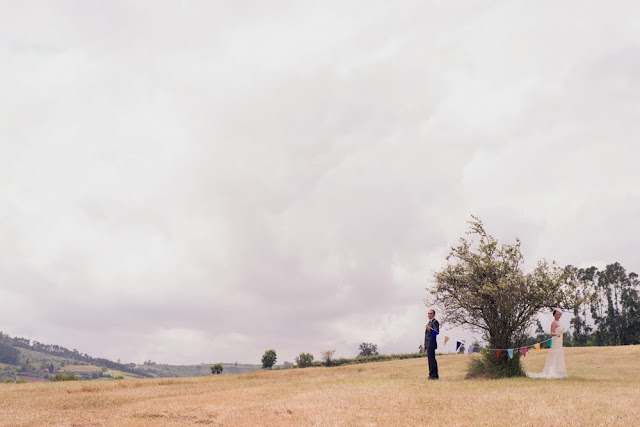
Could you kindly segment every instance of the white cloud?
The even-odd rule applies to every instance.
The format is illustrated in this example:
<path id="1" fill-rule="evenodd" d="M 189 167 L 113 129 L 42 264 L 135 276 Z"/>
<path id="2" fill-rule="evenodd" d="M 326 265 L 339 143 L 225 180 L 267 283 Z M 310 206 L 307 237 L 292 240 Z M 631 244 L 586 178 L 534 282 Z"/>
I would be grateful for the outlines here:
<path id="1" fill-rule="evenodd" d="M 480 216 L 491 234 L 510 243 L 519 235 L 529 264 L 542 257 L 581 266 L 619 261 L 630 270 L 637 269 L 636 225 L 639 203 L 636 136 L 638 132 L 638 31 L 632 19 L 638 8 L 633 1 L 597 6 L 574 2 L 551 6 L 498 2 L 317 3 L 284 2 L 243 5 L 203 2 L 122 2 L 107 4 L 96 2 L 42 2 L 41 7 L 3 6 L 0 29 L 0 295 L 7 308 L 0 311 L 3 331 L 115 359 L 183 363 L 230 361 L 257 363 L 266 348 L 276 348 L 280 360 L 292 361 L 298 353 L 337 348 L 339 357 L 355 355 L 359 342 L 376 342 L 384 352 L 414 351 L 421 339 L 425 310 L 422 303 L 432 272 L 442 267 L 449 246 L 462 236 L 471 214 Z"/>

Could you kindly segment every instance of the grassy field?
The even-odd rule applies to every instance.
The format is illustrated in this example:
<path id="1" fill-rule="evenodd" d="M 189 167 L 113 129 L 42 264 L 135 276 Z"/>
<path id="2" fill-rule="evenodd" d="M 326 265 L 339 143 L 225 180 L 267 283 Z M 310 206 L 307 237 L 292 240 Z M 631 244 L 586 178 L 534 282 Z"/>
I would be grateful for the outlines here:
<path id="1" fill-rule="evenodd" d="M 412 359 L 328 368 L 313 368 L 255 372 L 246 374 L 192 378 L 165 378 L 110 381 L 22 384 L 0 384 L 0 426 L 43 425 L 83 426 L 114 425 L 141 426 L 174 425 L 399 425 L 627 425 L 640 425 L 640 346 L 617 347 L 565 348 L 569 380 L 536 380 L 524 378 L 487 381 L 463 379 L 468 355 L 440 355 L 439 360 L 441 381 L 426 381 L 426 359 Z M 524 360 L 527 370 L 541 371 L 547 351 L 531 352 Z"/>

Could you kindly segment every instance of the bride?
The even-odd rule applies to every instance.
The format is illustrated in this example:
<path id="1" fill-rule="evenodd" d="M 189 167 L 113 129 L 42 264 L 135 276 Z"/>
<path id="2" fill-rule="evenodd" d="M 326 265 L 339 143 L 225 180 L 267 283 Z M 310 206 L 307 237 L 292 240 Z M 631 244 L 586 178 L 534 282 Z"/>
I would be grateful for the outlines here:
<path id="1" fill-rule="evenodd" d="M 553 312 L 554 320 L 551 324 L 551 331 L 552 341 L 551 348 L 548 354 L 543 370 L 538 374 L 527 372 L 526 375 L 531 378 L 556 379 L 563 379 L 568 378 L 565 366 L 564 354 L 562 346 L 564 330 L 558 321 L 562 315 L 561 310 L 556 308 Z"/>

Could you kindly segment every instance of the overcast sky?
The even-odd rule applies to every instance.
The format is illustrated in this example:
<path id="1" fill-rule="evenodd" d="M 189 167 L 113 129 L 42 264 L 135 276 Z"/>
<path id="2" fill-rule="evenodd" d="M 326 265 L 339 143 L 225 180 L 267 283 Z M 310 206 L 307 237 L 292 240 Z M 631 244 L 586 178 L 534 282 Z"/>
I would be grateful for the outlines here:
<path id="1" fill-rule="evenodd" d="M 280 363 L 302 353 L 336 349 L 336 356 L 353 357 L 362 341 L 376 343 L 383 354 L 415 351 L 422 339 L 426 317 L 425 297 L 434 271 L 443 268 L 449 247 L 464 235 L 471 214 L 481 217 L 489 233 L 508 244 L 520 236 L 528 266 L 540 258 L 581 267 L 619 262 L 629 271 L 640 271 L 640 143 L 640 4 L 636 1 L 344 1 L 0 1 L 0 331 L 125 362 L 153 361 L 180 364 L 222 362 L 259 363 L 265 349 L 275 348 Z"/>

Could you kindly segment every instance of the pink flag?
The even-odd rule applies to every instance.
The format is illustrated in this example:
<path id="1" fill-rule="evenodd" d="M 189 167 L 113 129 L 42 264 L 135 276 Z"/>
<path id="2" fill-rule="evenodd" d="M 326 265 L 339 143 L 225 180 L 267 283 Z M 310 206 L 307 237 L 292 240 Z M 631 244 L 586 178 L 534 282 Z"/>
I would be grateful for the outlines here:
<path id="1" fill-rule="evenodd" d="M 444 345 L 446 345 L 449 339 L 449 337 L 447 336 L 445 336 L 444 343 Z"/>
<path id="2" fill-rule="evenodd" d="M 526 357 L 527 348 L 525 347 L 521 347 L 521 352 L 524 358 L 525 355 Z"/>

